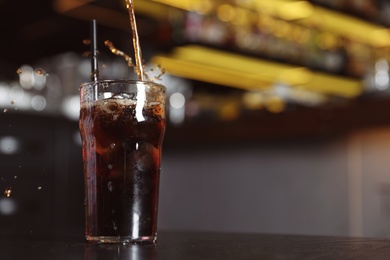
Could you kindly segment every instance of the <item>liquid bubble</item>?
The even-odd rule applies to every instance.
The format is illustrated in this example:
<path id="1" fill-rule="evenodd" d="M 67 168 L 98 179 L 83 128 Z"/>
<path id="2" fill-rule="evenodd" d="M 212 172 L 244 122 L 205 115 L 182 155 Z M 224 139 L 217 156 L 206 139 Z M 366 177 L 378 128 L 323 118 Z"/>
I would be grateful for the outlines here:
<path id="1" fill-rule="evenodd" d="M 15 99 L 14 101 L 13 99 L 10 103 L 13 105 L 17 104 L 16 103 Z"/>

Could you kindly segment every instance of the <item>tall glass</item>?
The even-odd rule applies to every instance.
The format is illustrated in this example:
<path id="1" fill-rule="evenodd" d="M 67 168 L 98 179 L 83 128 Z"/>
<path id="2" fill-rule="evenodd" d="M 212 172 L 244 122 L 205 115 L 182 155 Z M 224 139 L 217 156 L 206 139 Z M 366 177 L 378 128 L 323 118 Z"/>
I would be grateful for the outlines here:
<path id="1" fill-rule="evenodd" d="M 165 129 L 165 110 L 166 90 L 164 86 L 151 82 L 120 80 L 109 80 L 105 81 L 88 82 L 81 85 L 80 90 L 81 106 L 79 124 L 82 140 L 82 151 L 84 167 L 86 205 L 86 240 L 107 243 L 152 243 L 156 241 L 157 231 L 158 196 L 162 142 Z"/>

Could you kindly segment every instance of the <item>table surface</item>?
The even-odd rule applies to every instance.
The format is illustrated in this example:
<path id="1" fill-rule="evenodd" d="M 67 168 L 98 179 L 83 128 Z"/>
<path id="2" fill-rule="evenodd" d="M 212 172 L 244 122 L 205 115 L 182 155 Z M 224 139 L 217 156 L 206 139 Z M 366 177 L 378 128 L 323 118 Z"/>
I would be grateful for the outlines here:
<path id="1" fill-rule="evenodd" d="M 175 260 L 210 259 L 302 259 L 390 259 L 390 240 L 384 239 L 355 238 L 337 237 L 313 236 L 254 234 L 246 234 L 195 232 L 159 232 L 158 241 L 156 245 L 132 245 L 98 244 L 87 243 L 82 235 L 64 237 L 58 236 L 47 237 L 43 236 L 27 235 L 19 237 L 0 234 L 0 259 L 82 259 L 86 260 L 109 259 L 146 260 L 163 259 Z"/>

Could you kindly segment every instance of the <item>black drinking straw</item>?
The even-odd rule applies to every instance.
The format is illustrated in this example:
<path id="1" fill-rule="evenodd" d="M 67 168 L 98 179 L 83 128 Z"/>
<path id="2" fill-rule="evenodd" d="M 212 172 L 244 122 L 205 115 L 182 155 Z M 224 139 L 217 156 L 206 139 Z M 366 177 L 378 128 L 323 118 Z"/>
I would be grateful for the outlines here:
<path id="1" fill-rule="evenodd" d="M 94 18 L 91 22 L 91 32 L 90 30 L 91 37 L 91 41 L 90 45 L 91 49 L 91 80 L 93 81 L 97 81 L 98 79 L 99 73 L 98 68 L 98 64 L 97 51 L 98 53 L 97 46 L 97 38 L 96 21 Z"/>

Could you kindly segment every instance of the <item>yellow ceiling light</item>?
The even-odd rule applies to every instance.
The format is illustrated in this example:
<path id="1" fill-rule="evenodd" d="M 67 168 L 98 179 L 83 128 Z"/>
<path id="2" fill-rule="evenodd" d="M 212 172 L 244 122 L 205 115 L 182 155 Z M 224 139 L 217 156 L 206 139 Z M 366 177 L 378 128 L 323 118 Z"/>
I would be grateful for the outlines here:
<path id="1" fill-rule="evenodd" d="M 371 45 L 378 48 L 383 47 L 390 46 L 390 31 L 387 29 L 376 29 L 378 30 L 373 30 L 369 36 L 369 38 L 371 41 Z"/>
<path id="2" fill-rule="evenodd" d="M 376 24 L 364 21 L 360 19 L 333 11 L 322 7 L 314 6 L 307 1 L 285 0 L 274 0 L 270 1 L 258 0 L 253 0 L 242 3 L 238 2 L 238 6 L 244 6 L 260 13 L 265 14 L 288 21 L 293 20 L 299 24 L 309 27 L 314 27 L 320 30 L 330 32 L 349 39 L 355 41 L 375 47 L 381 47 L 390 46 L 390 35 L 386 28 Z"/>
<path id="3" fill-rule="evenodd" d="M 278 77 L 278 81 L 287 83 L 290 85 L 303 85 L 308 83 L 312 80 L 313 76 L 313 73 L 308 69 L 303 67 L 299 67 L 297 68 L 293 68 L 281 71 L 279 76 Z"/>
<path id="4" fill-rule="evenodd" d="M 217 1 L 212 3 L 208 0 L 155 0 L 152 2 L 156 2 L 187 11 L 203 11 L 203 13 L 213 10 L 213 5 L 217 5 L 217 15 L 228 21 L 232 21 L 232 15 L 240 11 L 239 8 L 244 8 L 250 11 L 255 12 L 288 21 L 293 21 L 309 28 L 313 27 L 320 30 L 332 33 L 336 35 L 374 47 L 383 47 L 390 46 L 390 34 L 384 27 L 324 8 L 312 5 L 309 1 L 283 0 L 263 0 L 237 1 L 235 5 L 228 6 L 221 1 Z M 208 8 L 200 8 L 203 6 L 208 6 Z M 218 4 L 222 9 L 218 10 Z M 226 12 L 221 15 L 221 11 Z"/>
<path id="5" fill-rule="evenodd" d="M 229 22 L 233 20 L 236 14 L 235 8 L 232 6 L 228 4 L 224 4 L 220 6 L 219 6 L 217 10 L 217 15 L 220 20 L 224 22 Z"/>
<path id="6" fill-rule="evenodd" d="M 244 73 L 240 71 L 233 71 L 222 67 L 218 67 L 208 64 L 200 64 L 198 63 L 180 59 L 181 58 L 159 55 L 153 58 L 152 62 L 160 65 L 170 74 L 180 77 L 201 81 L 235 88 L 246 89 L 265 89 L 269 87 L 272 82 L 258 75 L 254 75 L 249 73 Z"/>
<path id="7" fill-rule="evenodd" d="M 260 13 L 263 13 L 274 16 L 277 14 L 277 6 L 281 6 L 280 5 L 285 3 L 285 1 L 279 0 L 266 1 L 260 0 L 251 0 L 253 1 L 249 1 L 242 3 L 237 3 L 241 6 L 251 9 Z"/>
<path id="8" fill-rule="evenodd" d="M 281 75 L 281 71 L 285 71 L 293 68 L 292 66 L 271 62 L 266 62 L 258 59 L 246 57 L 244 56 L 193 45 L 184 47 L 176 48 L 173 57 L 179 60 L 188 62 L 202 66 L 207 66 L 216 69 L 225 71 L 228 74 L 236 74 L 241 76 L 239 78 L 235 78 L 236 84 L 240 85 L 244 84 L 246 88 L 252 88 L 256 89 L 260 87 L 256 85 L 257 81 L 262 87 L 266 81 L 268 87 L 276 79 Z"/>
<path id="9" fill-rule="evenodd" d="M 167 73 L 181 77 L 247 90 L 265 90 L 271 88 L 276 83 L 284 83 L 290 86 L 330 95 L 352 98 L 358 96 L 362 91 L 362 83 L 358 80 L 333 76 L 323 73 L 315 73 L 305 68 L 288 65 L 256 59 L 198 46 L 193 46 L 178 47 L 169 55 L 158 55 L 153 58 L 153 62 L 160 65 L 166 69 Z"/>
<path id="10" fill-rule="evenodd" d="M 203 0 L 154 0 L 152 1 L 157 2 L 174 7 L 180 9 L 187 11 L 196 11 L 198 6 L 199 7 L 200 7 Z"/>
<path id="11" fill-rule="evenodd" d="M 296 21 L 300 24 L 308 26 L 316 26 L 319 30 L 333 33 L 342 37 L 374 47 L 379 47 L 390 46 L 390 35 L 384 31 L 384 27 L 371 23 L 349 16 L 330 11 L 324 8 L 319 7 L 315 7 L 312 15 L 306 18 Z"/>
<path id="12" fill-rule="evenodd" d="M 309 90 L 326 94 L 334 94 L 343 97 L 347 98 L 351 98 L 359 96 L 363 91 L 363 86 L 360 80 L 336 76 L 330 76 L 324 73 L 314 73 L 311 81 L 307 84 L 300 86 L 303 88 Z"/>
<path id="13" fill-rule="evenodd" d="M 279 5 L 281 6 L 277 9 L 278 15 L 279 17 L 283 19 L 288 21 L 291 20 L 301 19 L 309 17 L 313 14 L 314 9 L 312 5 L 308 2 L 306 1 L 293 1 L 295 2 L 290 2 Z"/>
<path id="14" fill-rule="evenodd" d="M 168 14 L 168 8 L 172 7 L 187 11 L 195 11 L 201 13 L 210 13 L 215 10 L 217 15 L 227 21 L 237 25 L 247 25 L 251 20 L 253 14 L 260 14 L 267 17 L 276 18 L 286 21 L 292 21 L 296 24 L 309 29 L 313 28 L 320 31 L 331 33 L 337 37 L 342 37 L 350 40 L 356 42 L 377 48 L 390 46 L 390 32 L 385 27 L 343 14 L 324 8 L 310 4 L 308 1 L 284 0 L 260 0 L 236 1 L 235 5 L 228 6 L 222 1 L 200 0 L 135 0 L 135 6 L 136 12 L 141 13 L 157 18 L 166 18 Z M 120 12 L 101 7 L 95 4 L 96 0 L 53 0 L 53 7 L 57 12 L 81 19 L 88 20 L 94 18 L 109 26 L 115 27 L 119 29 L 124 29 L 128 27 L 128 22 L 123 22 L 125 14 Z M 264 19 L 262 21 L 263 25 L 267 25 Z M 267 22 L 273 21 L 272 19 Z"/>

